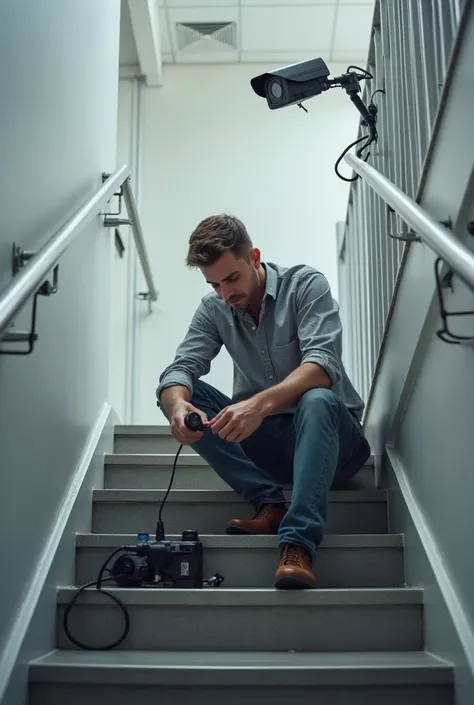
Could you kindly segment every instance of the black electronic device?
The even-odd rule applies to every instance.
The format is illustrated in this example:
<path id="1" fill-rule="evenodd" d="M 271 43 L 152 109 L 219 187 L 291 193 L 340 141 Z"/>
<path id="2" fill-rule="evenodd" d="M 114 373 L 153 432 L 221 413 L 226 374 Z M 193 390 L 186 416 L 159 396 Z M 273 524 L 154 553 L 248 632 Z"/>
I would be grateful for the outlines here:
<path id="1" fill-rule="evenodd" d="M 110 574 L 119 587 L 163 588 L 203 588 L 203 560 L 202 545 L 196 530 L 184 530 L 179 540 L 150 541 L 149 534 L 139 534 L 136 548 L 128 547 L 125 553 L 118 558 L 112 566 Z"/>
<path id="2" fill-rule="evenodd" d="M 279 68 L 259 75 L 251 79 L 250 83 L 255 93 L 259 96 L 266 99 L 268 107 L 274 110 L 296 104 L 306 112 L 303 102 L 332 88 L 339 87 L 344 89 L 362 117 L 362 126 L 368 128 L 368 134 L 363 135 L 349 145 L 343 152 L 335 163 L 335 170 L 338 177 L 345 181 L 354 181 L 360 176 L 346 177 L 342 176 L 338 169 L 340 163 L 347 152 L 356 145 L 360 145 L 357 151 L 357 156 L 361 157 L 365 152 L 364 161 L 368 159 L 370 153 L 366 151 L 371 144 L 377 141 L 378 137 L 376 127 L 378 107 L 373 101 L 375 93 L 386 93 L 381 88 L 372 94 L 369 105 L 367 107 L 358 94 L 361 90 L 360 85 L 361 80 L 374 78 L 369 72 L 356 66 L 349 66 L 345 74 L 329 79 L 329 70 L 323 59 L 318 57 Z"/>
<path id="3" fill-rule="evenodd" d="M 185 418 L 185 424 L 187 428 L 193 431 L 204 431 L 204 426 L 201 417 L 197 412 L 189 412 Z"/>
<path id="4" fill-rule="evenodd" d="M 66 608 L 63 619 L 64 630 L 70 641 L 78 647 L 87 650 L 109 650 L 121 644 L 128 635 L 130 627 L 130 619 L 127 608 L 120 598 L 115 594 L 103 589 L 103 583 L 112 581 L 120 588 L 188 588 L 219 587 L 225 578 L 217 572 L 209 578 L 203 579 L 203 547 L 196 529 L 183 530 L 180 538 L 176 540 L 167 540 L 162 519 L 162 512 L 173 483 L 178 457 L 183 446 L 180 445 L 175 456 L 171 478 L 166 492 L 161 502 L 154 541 L 150 541 L 150 535 L 146 533 L 138 533 L 136 545 L 122 546 L 114 550 L 108 557 L 100 569 L 97 580 L 83 585 L 78 589 Z M 93 587 L 112 599 L 122 611 L 125 623 L 123 632 L 114 642 L 100 646 L 88 645 L 75 638 L 69 628 L 69 615 L 78 598 L 84 590 Z M 186 426 L 192 430 L 205 430 L 202 420 L 198 412 L 190 412 L 185 419 Z M 117 554 L 121 554 L 109 569 L 108 566 Z"/>
<path id="5" fill-rule="evenodd" d="M 330 72 L 326 64 L 322 58 L 316 58 L 285 66 L 252 78 L 250 82 L 253 89 L 258 96 L 266 98 L 268 107 L 273 110 L 294 104 L 299 104 L 303 101 L 321 93 L 329 88 L 328 79 Z"/>

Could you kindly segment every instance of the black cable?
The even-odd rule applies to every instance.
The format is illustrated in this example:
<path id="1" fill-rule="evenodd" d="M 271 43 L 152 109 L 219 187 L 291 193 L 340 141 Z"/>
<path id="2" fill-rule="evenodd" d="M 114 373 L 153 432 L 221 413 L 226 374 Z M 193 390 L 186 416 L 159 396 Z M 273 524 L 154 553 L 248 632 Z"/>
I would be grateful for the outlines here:
<path id="1" fill-rule="evenodd" d="M 347 68 L 347 69 L 346 73 L 350 73 L 351 71 L 356 70 L 361 71 L 364 75 L 362 76 L 358 76 L 359 80 L 368 79 L 373 79 L 373 75 L 368 71 L 367 70 L 357 66 L 352 65 Z"/>
<path id="2" fill-rule="evenodd" d="M 180 453 L 183 447 L 181 443 L 175 456 L 172 472 L 169 484 L 166 492 L 160 506 L 156 530 L 156 534 L 155 538 L 157 542 L 165 539 L 165 535 L 164 524 L 162 520 L 162 512 L 166 501 L 171 489 L 173 483 L 176 470 L 177 461 Z"/>
<path id="3" fill-rule="evenodd" d="M 362 145 L 356 152 L 357 156 L 361 159 L 363 154 L 373 142 L 377 142 L 378 134 L 376 129 L 377 109 L 372 99 L 377 92 L 385 92 L 381 89 L 374 92 L 371 99 L 368 107 L 366 107 L 357 94 L 360 90 L 359 85 L 359 81 L 367 79 L 372 79 L 373 75 L 368 71 L 357 66 L 352 65 L 347 68 L 346 74 L 338 77 L 331 82 L 331 87 L 341 87 L 345 88 L 352 101 L 359 112 L 362 116 L 362 126 L 368 127 L 369 133 L 360 137 L 347 146 L 340 155 L 335 163 L 334 168 L 336 175 L 342 180 L 348 182 L 353 182 L 360 178 L 358 174 L 352 177 L 344 177 L 339 170 L 339 165 L 349 151 L 357 145 Z M 371 152 L 367 152 L 364 157 L 365 162 L 369 157 Z M 354 73 L 358 70 L 362 75 Z"/>
<path id="4" fill-rule="evenodd" d="M 126 607 L 119 597 L 107 591 L 102 589 L 102 583 L 108 581 L 127 576 L 116 576 L 104 577 L 104 573 L 108 570 L 107 565 L 118 552 L 135 550 L 135 546 L 121 546 L 113 551 L 108 557 L 100 569 L 97 580 L 88 583 L 82 586 L 78 589 L 66 608 L 63 619 L 63 625 L 64 631 L 70 641 L 78 647 L 87 650 L 109 650 L 114 648 L 122 643 L 128 635 L 130 628 L 130 617 Z M 78 640 L 71 633 L 69 626 L 69 616 L 80 595 L 88 588 L 93 587 L 94 585 L 98 591 L 114 600 L 121 610 L 124 616 L 125 624 L 124 629 L 120 637 L 112 643 L 101 646 L 92 646 Z M 160 506 L 156 532 L 156 541 L 165 540 L 165 534 L 164 525 L 162 519 L 162 512 L 167 498 L 171 490 L 175 475 L 178 457 L 183 447 L 181 443 L 175 456 L 171 477 L 168 487 Z"/>
<path id="5" fill-rule="evenodd" d="M 123 642 L 128 635 L 130 628 L 130 618 L 126 607 L 120 599 L 115 595 L 107 591 L 102 589 L 102 583 L 107 581 L 116 580 L 117 576 L 102 577 L 110 560 L 118 553 L 124 550 L 130 550 L 131 546 L 121 546 L 113 551 L 108 557 L 100 569 L 97 580 L 88 583 L 80 587 L 68 604 L 63 617 L 63 627 L 67 636 L 72 643 L 80 648 L 88 650 L 109 650 L 117 646 Z M 88 588 L 95 586 L 97 590 L 111 598 L 120 608 L 124 616 L 125 622 L 124 630 L 121 636 L 116 640 L 109 644 L 101 646 L 92 646 L 80 641 L 73 636 L 70 630 L 68 621 L 71 611 L 80 595 Z"/>
<path id="6" fill-rule="evenodd" d="M 349 151 L 351 149 L 358 144 L 365 142 L 362 148 L 357 151 L 357 156 L 360 157 L 363 152 L 375 139 L 372 133 L 368 135 L 365 135 L 359 138 L 347 146 L 341 154 L 337 160 L 334 167 L 336 175 L 342 180 L 349 182 L 353 182 L 360 178 L 358 174 L 351 178 L 343 176 L 338 169 L 339 165 L 345 156 Z M 366 161 L 370 155 L 370 153 L 368 153 L 363 161 Z"/>
<path id="7" fill-rule="evenodd" d="M 386 94 L 385 90 L 381 89 L 376 89 L 371 96 L 370 101 L 370 103 L 373 103 L 373 99 L 374 97 L 377 93 Z"/>

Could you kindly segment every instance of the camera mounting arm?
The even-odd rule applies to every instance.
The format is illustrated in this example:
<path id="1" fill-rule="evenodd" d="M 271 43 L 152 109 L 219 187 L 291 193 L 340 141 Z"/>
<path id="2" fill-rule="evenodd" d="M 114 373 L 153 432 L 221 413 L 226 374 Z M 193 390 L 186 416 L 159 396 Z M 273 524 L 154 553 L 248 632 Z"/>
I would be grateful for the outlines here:
<path id="1" fill-rule="evenodd" d="M 364 75 L 358 74 L 353 71 L 348 71 L 347 73 L 332 79 L 328 79 L 328 88 L 339 87 L 344 88 L 367 125 L 372 130 L 374 130 L 377 118 L 377 107 L 372 103 L 367 107 L 358 94 L 360 91 L 360 80 L 373 77 L 366 71 Z"/>
<path id="2" fill-rule="evenodd" d="M 374 78 L 370 72 L 357 66 L 352 65 L 348 67 L 346 73 L 330 79 L 330 71 L 323 59 L 319 57 L 286 66 L 256 76 L 249 81 L 255 93 L 259 96 L 266 99 L 268 107 L 273 110 L 296 104 L 307 112 L 302 103 L 307 100 L 335 87 L 340 87 L 344 89 L 362 117 L 362 126 L 368 128 L 368 133 L 360 136 L 345 149 L 335 163 L 335 171 L 338 177 L 345 181 L 354 181 L 359 178 L 358 174 L 350 178 L 343 176 L 339 171 L 339 164 L 350 149 L 357 146 L 357 156 L 366 160 L 370 155 L 368 149 L 378 138 L 376 126 L 377 120 L 377 107 L 372 98 L 378 92 L 385 93 L 383 89 L 374 92 L 367 107 L 360 96 L 360 81 Z"/>

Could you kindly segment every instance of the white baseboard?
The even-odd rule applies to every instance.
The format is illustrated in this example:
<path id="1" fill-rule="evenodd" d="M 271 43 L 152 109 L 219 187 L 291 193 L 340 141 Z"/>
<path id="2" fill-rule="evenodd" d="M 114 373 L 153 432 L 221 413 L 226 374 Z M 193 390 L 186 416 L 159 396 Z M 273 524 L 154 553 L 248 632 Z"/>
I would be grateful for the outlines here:
<path id="1" fill-rule="evenodd" d="M 78 462 L 65 496 L 57 514 L 49 536 L 45 544 L 21 607 L 11 627 L 10 633 L 0 660 L 0 703 L 20 705 L 26 692 L 27 665 L 29 660 L 28 651 L 34 651 L 38 648 L 53 648 L 54 644 L 47 644 L 48 639 L 54 639 L 54 604 L 51 604 L 51 594 L 44 600 L 44 593 L 49 590 L 55 592 L 54 574 L 62 542 L 67 534 L 69 548 L 74 539 L 73 526 L 69 532 L 68 527 L 88 474 L 103 465 L 103 451 L 97 454 L 105 432 L 112 439 L 112 431 L 116 420 L 110 405 L 105 402 L 88 437 L 82 454 Z M 37 617 L 42 624 L 41 631 L 48 634 L 35 634 L 32 640 L 36 646 L 30 649 L 26 643 L 32 623 Z M 52 625 L 43 623 L 45 611 L 51 616 Z M 85 500 L 90 507 L 90 491 L 87 487 Z M 110 452 L 113 440 L 108 440 L 105 452 Z M 85 518 L 79 524 L 87 523 L 87 514 Z M 44 612 L 37 614 L 43 609 L 42 600 L 45 604 Z M 67 566 L 73 565 L 73 559 Z M 59 567 L 59 573 L 64 571 Z M 13 680 L 18 681 L 12 685 Z"/>
<path id="2" fill-rule="evenodd" d="M 448 613 L 464 656 L 462 667 L 470 669 L 469 678 L 474 685 L 474 637 L 473 626 L 460 600 L 454 585 L 448 573 L 442 556 L 420 506 L 413 492 L 409 478 L 399 457 L 393 448 L 387 448 L 387 455 L 405 505 L 430 567 L 442 600 Z M 463 674 L 462 681 L 466 687 L 466 678 Z M 446 634 L 446 643 L 449 638 Z M 397 527 L 398 530 L 405 527 Z M 411 548 L 407 544 L 407 550 Z"/>

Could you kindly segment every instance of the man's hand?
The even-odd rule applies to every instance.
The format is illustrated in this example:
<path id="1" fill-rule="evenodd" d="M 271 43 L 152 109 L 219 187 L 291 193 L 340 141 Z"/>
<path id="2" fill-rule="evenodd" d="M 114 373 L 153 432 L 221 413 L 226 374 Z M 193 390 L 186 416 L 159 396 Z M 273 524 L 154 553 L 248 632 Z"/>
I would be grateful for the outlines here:
<path id="1" fill-rule="evenodd" d="M 191 431 L 185 424 L 185 419 L 188 413 L 193 412 L 198 413 L 202 420 L 205 427 L 209 427 L 209 423 L 206 414 L 198 409 L 188 402 L 183 401 L 175 406 L 171 415 L 170 425 L 172 437 L 183 445 L 190 445 L 201 439 L 203 435 L 203 431 Z"/>
<path id="2" fill-rule="evenodd" d="M 226 441 L 239 443 L 249 436 L 260 427 L 263 421 L 264 417 L 258 405 L 252 398 L 229 406 L 222 410 L 208 423 L 213 432 Z"/>

